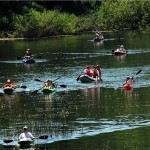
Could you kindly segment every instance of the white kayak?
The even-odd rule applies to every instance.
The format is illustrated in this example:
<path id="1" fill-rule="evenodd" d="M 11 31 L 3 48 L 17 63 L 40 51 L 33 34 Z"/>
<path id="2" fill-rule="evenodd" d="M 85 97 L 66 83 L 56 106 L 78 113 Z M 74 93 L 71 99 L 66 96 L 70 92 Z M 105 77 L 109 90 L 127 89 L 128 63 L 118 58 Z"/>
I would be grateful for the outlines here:
<path id="1" fill-rule="evenodd" d="M 83 83 L 90 83 L 99 81 L 101 81 L 96 79 L 96 78 L 91 77 L 87 75 L 81 75 L 79 78 L 79 80 Z"/>

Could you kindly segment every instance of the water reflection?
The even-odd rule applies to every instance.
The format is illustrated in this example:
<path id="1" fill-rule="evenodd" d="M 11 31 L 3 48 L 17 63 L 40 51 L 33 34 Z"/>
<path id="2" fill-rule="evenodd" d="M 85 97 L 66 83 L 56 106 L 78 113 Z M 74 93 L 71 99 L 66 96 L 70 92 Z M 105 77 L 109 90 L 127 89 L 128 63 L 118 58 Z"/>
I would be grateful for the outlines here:
<path id="1" fill-rule="evenodd" d="M 36 64 L 31 63 L 33 64 L 27 63 L 23 63 L 23 69 L 25 69 L 27 71 L 31 71 L 35 65 Z"/>
<path id="2" fill-rule="evenodd" d="M 90 88 L 84 89 L 82 90 L 86 100 L 89 101 L 91 101 L 95 99 L 99 101 L 100 100 L 101 88 L 100 87 L 96 87 L 94 88 Z"/>
<path id="3" fill-rule="evenodd" d="M 94 41 L 94 46 L 95 44 L 98 48 L 99 47 L 104 45 L 104 41 L 102 40 L 103 41 L 95 42 Z"/>
<path id="4" fill-rule="evenodd" d="M 118 62 L 124 62 L 125 58 L 126 58 L 127 54 L 123 54 L 125 55 L 115 56 L 115 57 Z"/>

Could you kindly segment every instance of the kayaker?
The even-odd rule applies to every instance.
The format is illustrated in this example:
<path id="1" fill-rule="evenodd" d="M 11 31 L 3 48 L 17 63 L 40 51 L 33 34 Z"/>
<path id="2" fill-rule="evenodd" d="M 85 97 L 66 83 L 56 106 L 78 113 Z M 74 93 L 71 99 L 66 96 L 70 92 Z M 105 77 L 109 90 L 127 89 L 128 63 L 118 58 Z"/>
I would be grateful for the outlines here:
<path id="1" fill-rule="evenodd" d="M 124 84 L 129 84 L 133 85 L 135 82 L 134 78 L 132 77 L 127 76 Z"/>
<path id="2" fill-rule="evenodd" d="M 100 78 L 100 76 L 99 71 L 96 66 L 93 66 L 94 69 L 93 70 L 92 77 L 97 79 L 98 81 Z"/>
<path id="3" fill-rule="evenodd" d="M 99 73 L 99 77 L 101 78 L 101 69 L 99 64 L 96 65 L 96 69 L 97 69 Z"/>
<path id="4" fill-rule="evenodd" d="M 32 54 L 30 50 L 31 49 L 27 49 L 26 51 L 25 58 L 28 59 L 32 58 Z"/>
<path id="5" fill-rule="evenodd" d="M 125 49 L 123 45 L 121 45 L 119 50 L 121 51 L 125 51 Z"/>
<path id="6" fill-rule="evenodd" d="M 96 39 L 104 39 L 104 37 L 101 32 L 97 31 L 95 33 Z"/>
<path id="7" fill-rule="evenodd" d="M 97 30 L 95 33 L 96 40 L 97 39 L 99 39 L 100 38 L 100 34 Z"/>
<path id="8" fill-rule="evenodd" d="M 34 139 L 34 137 L 31 133 L 31 132 L 28 131 L 28 127 L 26 126 L 24 126 L 23 129 L 23 133 L 20 134 L 19 139 L 24 139 L 29 138 Z"/>
<path id="9" fill-rule="evenodd" d="M 10 87 L 15 88 L 15 86 L 11 80 L 9 78 L 5 84 L 4 84 L 3 88 Z"/>
<path id="10" fill-rule="evenodd" d="M 47 81 L 44 85 L 43 87 L 46 88 L 53 88 L 55 86 L 52 82 L 51 80 L 47 80 Z"/>
<path id="11" fill-rule="evenodd" d="M 88 65 L 87 64 L 86 69 L 85 68 L 83 72 L 86 76 L 87 75 L 91 77 L 92 75 L 92 71 L 90 66 Z"/>

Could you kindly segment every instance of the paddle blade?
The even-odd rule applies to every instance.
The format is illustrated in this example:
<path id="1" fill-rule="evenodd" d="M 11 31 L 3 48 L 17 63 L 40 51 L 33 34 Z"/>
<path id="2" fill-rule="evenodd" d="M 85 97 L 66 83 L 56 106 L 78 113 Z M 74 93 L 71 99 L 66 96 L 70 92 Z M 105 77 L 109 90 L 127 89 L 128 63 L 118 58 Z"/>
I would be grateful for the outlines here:
<path id="1" fill-rule="evenodd" d="M 3 142 L 6 143 L 10 143 L 14 141 L 11 139 L 4 139 Z"/>
<path id="2" fill-rule="evenodd" d="M 76 80 L 77 81 L 79 81 L 79 79 L 81 75 L 79 75 Z"/>
<path id="3" fill-rule="evenodd" d="M 19 88 L 27 88 L 27 86 L 22 86 Z"/>
<path id="4" fill-rule="evenodd" d="M 139 70 L 136 74 L 136 75 L 140 73 L 142 70 Z"/>
<path id="5" fill-rule="evenodd" d="M 35 81 L 42 82 L 44 82 L 39 79 L 35 79 Z"/>
<path id="6" fill-rule="evenodd" d="M 66 85 L 60 85 L 60 87 L 66 88 L 68 86 Z"/>
<path id="7" fill-rule="evenodd" d="M 48 135 L 43 135 L 38 138 L 40 139 L 48 139 Z"/>

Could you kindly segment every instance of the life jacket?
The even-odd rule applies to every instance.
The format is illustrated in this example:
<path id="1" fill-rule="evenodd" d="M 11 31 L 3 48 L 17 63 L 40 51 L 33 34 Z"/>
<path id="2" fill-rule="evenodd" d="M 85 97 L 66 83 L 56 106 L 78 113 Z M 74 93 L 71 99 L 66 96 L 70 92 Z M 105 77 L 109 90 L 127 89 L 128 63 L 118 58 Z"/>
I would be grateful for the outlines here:
<path id="1" fill-rule="evenodd" d="M 4 88 L 9 87 L 13 87 L 13 86 L 12 82 L 7 82 L 4 86 Z"/>
<path id="2" fill-rule="evenodd" d="M 96 69 L 94 69 L 92 76 L 93 74 L 93 78 L 96 78 L 98 75 L 98 73 Z"/>
<path id="3" fill-rule="evenodd" d="M 86 73 L 86 75 L 91 76 L 92 75 L 90 70 L 87 70 Z"/>

